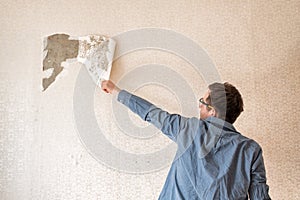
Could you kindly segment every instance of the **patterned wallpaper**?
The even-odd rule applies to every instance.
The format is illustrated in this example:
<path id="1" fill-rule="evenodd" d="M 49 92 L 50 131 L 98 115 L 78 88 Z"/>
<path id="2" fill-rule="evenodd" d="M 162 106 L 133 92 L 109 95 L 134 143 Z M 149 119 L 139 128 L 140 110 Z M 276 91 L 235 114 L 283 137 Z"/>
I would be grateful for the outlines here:
<path id="1" fill-rule="evenodd" d="M 104 34 L 111 37 L 131 30 L 152 27 L 171 30 L 187 37 L 197 44 L 209 55 L 222 81 L 227 81 L 235 85 L 244 97 L 245 110 L 235 124 L 236 128 L 245 135 L 254 139 L 262 146 L 270 189 L 270 194 L 273 199 L 300 199 L 298 188 L 300 173 L 299 132 L 299 98 L 300 72 L 299 67 L 300 1 L 195 1 L 189 0 L 177 2 L 169 1 L 97 1 L 93 0 L 81 1 L 8 1 L 0 3 L 0 50 L 0 117 L 0 199 L 10 200 L 21 199 L 157 199 L 164 183 L 170 163 L 166 163 L 162 168 L 146 173 L 130 173 L 118 170 L 118 166 L 113 167 L 96 159 L 80 139 L 74 118 L 74 93 L 81 67 L 79 63 L 65 64 L 67 69 L 59 79 L 43 93 L 41 89 L 43 37 L 56 33 L 66 33 L 70 35 Z M 173 112 L 185 113 L 183 109 L 186 103 L 197 110 L 196 102 L 179 102 L 176 98 L 183 94 L 177 94 L 160 84 L 132 85 L 128 81 L 125 85 L 120 81 L 128 74 L 147 64 L 163 65 L 176 72 L 187 84 L 196 97 L 200 97 L 206 90 L 207 78 L 197 73 L 195 68 L 183 58 L 169 52 L 151 49 L 143 49 L 122 56 L 114 62 L 111 79 L 116 82 L 120 82 L 120 87 L 133 90 L 138 94 Z M 158 151 L 171 142 L 158 133 L 146 140 L 126 135 L 119 127 L 113 111 L 114 97 L 105 94 L 97 87 L 94 94 L 94 112 L 96 120 L 106 139 L 116 147 L 124 151 L 140 154 Z M 129 112 L 130 120 L 142 128 L 148 126 Z M 174 82 L 174 76 L 165 76 L 166 80 Z M 118 161 L 118 157 L 112 158 Z"/>

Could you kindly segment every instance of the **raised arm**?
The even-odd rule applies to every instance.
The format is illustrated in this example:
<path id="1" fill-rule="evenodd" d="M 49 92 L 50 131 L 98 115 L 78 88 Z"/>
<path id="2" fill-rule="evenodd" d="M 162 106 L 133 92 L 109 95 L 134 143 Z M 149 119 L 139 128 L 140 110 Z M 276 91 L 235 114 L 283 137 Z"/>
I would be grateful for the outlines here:
<path id="1" fill-rule="evenodd" d="M 176 139 L 179 132 L 184 126 L 187 120 L 188 119 L 176 114 L 171 114 L 157 107 L 151 103 L 143 99 L 117 87 L 113 82 L 109 81 L 103 81 L 101 84 L 102 90 L 108 93 L 118 95 L 118 101 L 125 105 L 132 111 L 140 116 L 144 120 L 149 122 L 155 126 L 171 139 L 176 142 Z"/>

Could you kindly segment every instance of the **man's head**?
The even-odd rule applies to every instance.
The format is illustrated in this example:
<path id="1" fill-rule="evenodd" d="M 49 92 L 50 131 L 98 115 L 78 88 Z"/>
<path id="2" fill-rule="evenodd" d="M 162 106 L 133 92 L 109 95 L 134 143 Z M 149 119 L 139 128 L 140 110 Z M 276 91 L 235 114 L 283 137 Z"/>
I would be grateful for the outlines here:
<path id="1" fill-rule="evenodd" d="M 230 123 L 234 123 L 235 122 L 237 118 L 243 110 L 243 101 L 241 96 L 238 90 L 232 85 L 226 82 L 227 83 L 221 84 L 223 83 L 214 83 L 208 86 L 208 90 L 205 94 L 199 106 L 201 110 L 200 111 L 200 118 L 202 119 L 206 119 L 207 117 L 214 116 L 222 119 Z"/>

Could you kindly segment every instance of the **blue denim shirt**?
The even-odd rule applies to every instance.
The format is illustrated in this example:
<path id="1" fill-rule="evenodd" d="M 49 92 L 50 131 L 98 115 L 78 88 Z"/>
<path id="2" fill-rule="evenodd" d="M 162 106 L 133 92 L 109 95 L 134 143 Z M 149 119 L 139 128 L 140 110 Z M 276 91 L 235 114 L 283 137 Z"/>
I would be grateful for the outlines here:
<path id="1" fill-rule="evenodd" d="M 171 114 L 155 106 L 149 102 L 122 89 L 118 95 L 118 100 L 129 108 L 135 113 L 139 115 L 142 119 L 151 123 L 159 129 L 172 140 L 177 143 L 177 152 L 160 195 L 158 199 L 169 200 L 175 200 L 179 199 L 190 200 L 204 200 L 221 199 L 244 200 L 249 198 L 255 200 L 259 200 L 270 199 L 266 182 L 265 170 L 261 147 L 255 141 L 243 136 L 235 130 L 232 124 L 220 119 L 214 117 L 210 117 L 205 120 L 201 120 L 197 118 L 186 118 L 177 114 Z"/>

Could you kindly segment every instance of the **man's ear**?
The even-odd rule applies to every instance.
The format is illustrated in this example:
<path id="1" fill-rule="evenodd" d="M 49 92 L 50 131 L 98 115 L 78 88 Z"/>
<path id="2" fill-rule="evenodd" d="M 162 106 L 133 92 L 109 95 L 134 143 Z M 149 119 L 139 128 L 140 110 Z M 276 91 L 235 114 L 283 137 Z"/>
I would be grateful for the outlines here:
<path id="1" fill-rule="evenodd" d="M 217 116 L 217 111 L 216 113 L 215 109 L 211 109 L 209 112 L 210 116 L 218 117 Z"/>

